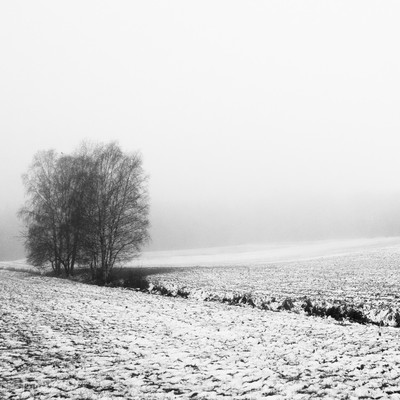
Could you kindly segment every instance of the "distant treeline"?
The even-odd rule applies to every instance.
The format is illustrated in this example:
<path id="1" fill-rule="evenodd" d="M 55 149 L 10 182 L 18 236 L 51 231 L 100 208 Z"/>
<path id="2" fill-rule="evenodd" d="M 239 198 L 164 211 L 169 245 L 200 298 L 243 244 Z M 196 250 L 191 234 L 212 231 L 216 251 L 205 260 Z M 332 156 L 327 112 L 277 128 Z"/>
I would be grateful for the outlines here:
<path id="1" fill-rule="evenodd" d="M 141 246 L 149 239 L 148 230 L 149 222 L 148 217 L 149 205 L 145 175 L 142 166 L 141 156 L 137 153 L 125 154 L 116 143 L 91 145 L 83 143 L 74 153 L 68 155 L 51 150 L 37 152 L 29 169 L 23 177 L 27 199 L 19 214 L 26 227 L 24 234 L 28 262 L 39 268 L 50 265 L 57 275 L 64 271 L 67 276 L 72 275 L 77 264 L 90 266 L 94 277 L 106 282 L 114 265 L 131 259 L 138 254 Z"/>

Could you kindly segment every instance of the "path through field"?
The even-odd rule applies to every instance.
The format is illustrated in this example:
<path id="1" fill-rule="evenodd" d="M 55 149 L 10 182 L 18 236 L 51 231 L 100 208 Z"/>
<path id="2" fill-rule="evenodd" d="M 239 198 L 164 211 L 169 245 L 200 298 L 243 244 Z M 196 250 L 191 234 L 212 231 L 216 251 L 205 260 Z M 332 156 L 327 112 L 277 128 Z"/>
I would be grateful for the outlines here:
<path id="1" fill-rule="evenodd" d="M 162 399 L 170 398 L 195 399 L 234 399 L 385 398 L 400 399 L 400 330 L 395 328 L 345 323 L 282 312 L 277 313 L 248 308 L 152 295 L 123 289 L 92 286 L 60 279 L 36 276 L 21 272 L 0 270 L 0 399 L 44 399 L 57 398 L 80 399 Z"/>

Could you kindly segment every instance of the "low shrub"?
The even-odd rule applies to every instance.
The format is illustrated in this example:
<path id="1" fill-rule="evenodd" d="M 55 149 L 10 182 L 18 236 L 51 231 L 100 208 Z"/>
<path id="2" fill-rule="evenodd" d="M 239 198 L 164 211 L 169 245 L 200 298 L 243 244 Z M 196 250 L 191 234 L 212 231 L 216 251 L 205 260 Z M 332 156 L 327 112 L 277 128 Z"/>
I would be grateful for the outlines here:
<path id="1" fill-rule="evenodd" d="M 278 308 L 278 310 L 286 310 L 288 311 L 294 308 L 294 303 L 292 299 L 288 297 L 284 299 L 282 303 Z"/>

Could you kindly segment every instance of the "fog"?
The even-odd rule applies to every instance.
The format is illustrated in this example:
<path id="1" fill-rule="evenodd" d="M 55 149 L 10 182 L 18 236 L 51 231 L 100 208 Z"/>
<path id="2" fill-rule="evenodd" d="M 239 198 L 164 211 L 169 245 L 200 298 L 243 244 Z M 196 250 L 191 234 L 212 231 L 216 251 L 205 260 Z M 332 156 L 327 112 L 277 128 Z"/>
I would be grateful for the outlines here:
<path id="1" fill-rule="evenodd" d="M 0 260 L 23 257 L 22 244 L 15 238 L 20 229 L 15 213 L 24 201 L 21 176 L 38 150 L 52 148 L 65 153 L 72 151 L 81 140 L 104 141 L 117 140 L 125 151 L 141 150 L 148 179 L 151 202 L 151 242 L 146 249 L 153 250 L 288 241 L 400 235 L 400 139 L 400 54 L 398 50 L 400 6 L 399 2 L 355 1 L 272 1 L 134 2 L 72 1 L 67 3 L 15 1 L 0 4 L 0 137 Z"/>

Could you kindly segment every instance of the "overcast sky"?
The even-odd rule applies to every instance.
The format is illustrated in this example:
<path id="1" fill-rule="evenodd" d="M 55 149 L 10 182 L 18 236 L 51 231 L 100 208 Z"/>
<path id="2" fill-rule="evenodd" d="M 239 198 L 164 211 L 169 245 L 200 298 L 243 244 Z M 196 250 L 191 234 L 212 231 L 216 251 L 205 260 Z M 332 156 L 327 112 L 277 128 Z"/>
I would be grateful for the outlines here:
<path id="1" fill-rule="evenodd" d="M 267 241 L 400 234 L 400 126 L 400 3 L 396 1 L 119 1 L 7 1 L 0 4 L 0 169 L 0 259 L 20 255 L 21 249 L 12 238 L 17 231 L 15 212 L 24 200 L 21 176 L 38 150 L 53 148 L 64 153 L 72 150 L 84 139 L 103 141 L 117 140 L 125 151 L 141 150 L 150 181 L 152 237 L 151 249 L 182 248 Z"/>

